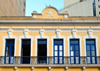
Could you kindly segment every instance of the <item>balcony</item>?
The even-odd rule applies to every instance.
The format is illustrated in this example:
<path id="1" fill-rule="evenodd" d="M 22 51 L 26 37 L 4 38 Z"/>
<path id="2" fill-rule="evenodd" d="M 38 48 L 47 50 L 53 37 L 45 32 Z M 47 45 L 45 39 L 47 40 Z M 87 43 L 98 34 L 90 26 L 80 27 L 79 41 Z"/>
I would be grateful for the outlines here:
<path id="1" fill-rule="evenodd" d="M 91 57 L 7 57 L 9 56 L 5 57 L 1 56 L 0 59 L 0 64 L 49 64 L 58 65 L 56 64 L 62 65 L 66 64 L 69 65 L 73 65 L 78 64 L 76 65 L 89 64 L 100 64 L 100 57 L 93 57 L 95 56 Z"/>

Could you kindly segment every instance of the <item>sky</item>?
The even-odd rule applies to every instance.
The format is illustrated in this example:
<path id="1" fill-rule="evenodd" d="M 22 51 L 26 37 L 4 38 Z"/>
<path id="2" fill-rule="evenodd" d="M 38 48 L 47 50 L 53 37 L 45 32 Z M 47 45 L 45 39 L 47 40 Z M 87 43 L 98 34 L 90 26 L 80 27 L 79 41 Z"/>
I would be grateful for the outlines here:
<path id="1" fill-rule="evenodd" d="M 45 7 L 50 5 L 51 6 L 55 7 L 56 9 L 60 10 L 64 8 L 64 0 L 26 0 L 26 14 L 24 15 L 28 16 L 31 16 L 31 14 L 35 9 L 38 13 L 42 13 L 42 11 Z"/>

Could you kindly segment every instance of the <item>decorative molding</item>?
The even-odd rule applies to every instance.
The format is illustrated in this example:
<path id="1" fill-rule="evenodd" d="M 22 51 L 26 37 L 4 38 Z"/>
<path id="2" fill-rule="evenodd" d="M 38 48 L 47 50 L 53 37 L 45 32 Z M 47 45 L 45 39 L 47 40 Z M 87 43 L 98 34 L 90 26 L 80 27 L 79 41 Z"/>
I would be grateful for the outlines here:
<path id="1" fill-rule="evenodd" d="M 23 30 L 13 30 L 13 32 L 23 32 Z"/>
<path id="2" fill-rule="evenodd" d="M 17 71 L 17 67 L 14 67 L 14 70 Z"/>
<path id="3" fill-rule="evenodd" d="M 53 36 L 51 37 L 52 45 L 52 57 L 53 55 L 53 51 L 54 39 L 62 39 L 63 39 L 63 43 L 64 51 L 64 57 L 65 55 L 65 45 L 66 37 L 61 35 L 59 35 L 59 38 L 58 38 L 56 34 L 55 36 Z"/>
<path id="4" fill-rule="evenodd" d="M 92 38 L 92 34 L 93 30 L 90 30 L 89 28 L 88 33 L 89 38 Z"/>
<path id="5" fill-rule="evenodd" d="M 59 27 L 59 29 L 73 29 L 75 27 Z"/>
<path id="6" fill-rule="evenodd" d="M 98 68 L 99 69 L 100 68 L 100 64 L 37 64 L 39 65 L 35 64 L 34 65 L 32 64 L 8 64 L 10 65 L 6 64 L 0 64 L 0 68 L 12 68 L 16 66 L 16 67 L 21 68 L 28 68 L 32 69 L 30 68 L 34 66 L 34 68 L 49 68 L 47 67 L 56 68 L 66 68 L 64 67 L 68 66 L 68 68 L 82 68 L 82 71 L 84 66 L 87 68 Z"/>
<path id="7" fill-rule="evenodd" d="M 100 33 L 100 30 L 93 30 L 93 32 Z"/>
<path id="8" fill-rule="evenodd" d="M 73 30 L 63 30 L 60 32 L 71 32 Z"/>
<path id="9" fill-rule="evenodd" d="M 48 67 L 49 71 L 51 71 L 51 67 Z"/>
<path id="10" fill-rule="evenodd" d="M 31 67 L 32 71 L 34 71 L 34 67 Z"/>
<path id="11" fill-rule="evenodd" d="M 27 27 L 27 29 L 42 29 L 42 27 Z"/>
<path id="12" fill-rule="evenodd" d="M 7 32 L 9 30 L 0 30 L 0 32 Z"/>
<path id="13" fill-rule="evenodd" d="M 31 29 L 26 28 L 30 31 L 28 32 L 39 32 L 40 28 L 35 28 L 37 29 L 33 28 L 29 28 Z M 23 32 L 24 29 L 14 29 L 13 32 Z M 49 30 L 45 30 L 45 32 L 56 32 L 56 29 L 51 30 L 47 29 Z M 88 30 L 77 30 L 77 32 L 81 32 L 82 33 L 86 32 L 87 34 Z M 65 33 L 69 32 L 72 32 L 72 30 L 64 30 L 62 29 L 61 33 L 62 32 L 67 32 Z M 100 33 L 100 30 L 96 29 L 98 30 L 94 30 L 91 32 Z M 8 29 L 5 30 L 5 29 L 2 30 L 1 28 L 0 32 L 8 32 Z M 67 29 L 68 28 L 66 28 L 63 29 Z M 41 28 L 42 28 L 42 27 L 41 26 Z"/>
<path id="14" fill-rule="evenodd" d="M 12 36 L 13 29 L 12 31 L 12 29 L 8 29 L 8 37 L 11 38 Z"/>
<path id="15" fill-rule="evenodd" d="M 43 27 L 43 29 L 57 29 L 59 27 Z"/>
<path id="16" fill-rule="evenodd" d="M 83 71 L 85 71 L 85 67 L 83 67 Z"/>
<path id="17" fill-rule="evenodd" d="M 82 37 L 77 35 L 75 36 L 77 37 L 73 38 L 73 35 L 67 37 L 68 45 L 68 56 L 70 56 L 70 39 L 75 39 L 79 39 L 80 47 L 80 56 L 82 56 L 82 46 L 81 45 Z M 69 63 L 70 63 L 70 62 L 69 61 Z"/>
<path id="18" fill-rule="evenodd" d="M 51 9 L 48 13 L 47 11 L 48 17 L 50 16 L 53 17 L 52 13 L 53 15 L 53 12 L 51 12 Z"/>
<path id="19" fill-rule="evenodd" d="M 60 34 L 61 30 L 59 29 L 57 29 L 56 32 L 56 37 L 59 38 L 60 36 Z"/>
<path id="20" fill-rule="evenodd" d="M 73 29 L 72 32 L 73 39 L 74 38 L 76 38 L 76 34 L 77 30 Z"/>
<path id="21" fill-rule="evenodd" d="M 92 34 L 91 38 L 90 37 L 89 35 L 83 37 L 84 43 L 84 47 L 85 55 L 86 57 L 86 39 L 90 39 L 95 39 L 96 41 L 96 52 L 97 56 L 99 56 L 98 51 L 98 37 L 97 36 L 93 36 Z"/>
<path id="22" fill-rule="evenodd" d="M 100 27 L 91 27 L 91 29 L 100 29 Z"/>
<path id="23" fill-rule="evenodd" d="M 41 29 L 40 32 L 41 39 L 42 38 L 44 37 L 44 29 Z"/>
<path id="24" fill-rule="evenodd" d="M 77 32 L 78 32 L 85 33 L 83 32 L 87 33 L 89 31 L 87 30 L 77 30 Z"/>
<path id="25" fill-rule="evenodd" d="M 68 18 L 68 16 L 64 15 L 64 18 Z"/>
<path id="26" fill-rule="evenodd" d="M 57 30 L 45 30 L 45 32 L 55 32 Z"/>
<path id="27" fill-rule="evenodd" d="M 68 71 L 68 67 L 66 67 L 65 70 Z"/>
<path id="28" fill-rule="evenodd" d="M 89 27 L 75 27 L 75 29 L 89 29 Z"/>
<path id="29" fill-rule="evenodd" d="M 40 30 L 29 30 L 29 32 L 38 32 L 39 34 Z"/>
<path id="30" fill-rule="evenodd" d="M 11 27 L 11 29 L 26 29 L 26 27 Z"/>
<path id="31" fill-rule="evenodd" d="M 34 15 L 33 18 L 36 18 L 36 15 Z"/>
<path id="32" fill-rule="evenodd" d="M 24 37 L 27 38 L 28 36 L 29 29 L 28 31 L 28 29 L 24 29 Z"/>
<path id="33" fill-rule="evenodd" d="M 35 56 L 37 56 L 38 48 L 38 44 L 37 46 L 38 40 L 39 39 L 47 39 L 47 56 L 49 56 L 49 36 L 47 36 L 43 34 L 43 36 L 41 38 L 42 31 L 41 34 L 37 36 L 35 36 Z"/>
<path id="34" fill-rule="evenodd" d="M 6 39 L 15 39 L 15 43 L 14 43 L 15 46 L 14 47 L 15 48 L 14 50 L 14 56 L 16 56 L 16 45 L 17 45 L 17 36 L 12 35 L 10 33 L 7 35 L 3 37 L 3 51 L 2 51 L 2 56 L 5 56 L 5 45 L 6 45 Z M 9 38 L 9 36 L 11 37 Z M 9 34 L 10 34 L 10 35 Z M 11 36 L 10 35 L 11 35 Z"/>
<path id="35" fill-rule="evenodd" d="M 19 56 L 21 56 L 21 47 L 22 43 L 21 45 L 22 39 L 32 39 L 31 40 L 31 55 L 32 57 L 33 47 L 33 36 L 27 35 L 27 38 L 25 37 L 26 35 L 25 34 L 21 36 L 19 36 Z"/>
<path id="36" fill-rule="evenodd" d="M 0 27 L 0 29 L 10 29 L 10 27 Z"/>

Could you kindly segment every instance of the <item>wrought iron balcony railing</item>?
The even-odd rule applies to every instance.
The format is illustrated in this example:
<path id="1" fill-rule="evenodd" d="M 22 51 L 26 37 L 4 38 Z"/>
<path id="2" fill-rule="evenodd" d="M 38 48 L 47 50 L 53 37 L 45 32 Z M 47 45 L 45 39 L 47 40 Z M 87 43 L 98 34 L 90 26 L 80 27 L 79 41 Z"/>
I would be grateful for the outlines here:
<path id="1" fill-rule="evenodd" d="M 100 64 L 100 57 L 94 57 L 96 56 L 90 57 L 72 57 L 74 56 L 68 57 L 7 57 L 9 56 L 3 57 L 1 55 L 0 60 L 0 64 Z"/>

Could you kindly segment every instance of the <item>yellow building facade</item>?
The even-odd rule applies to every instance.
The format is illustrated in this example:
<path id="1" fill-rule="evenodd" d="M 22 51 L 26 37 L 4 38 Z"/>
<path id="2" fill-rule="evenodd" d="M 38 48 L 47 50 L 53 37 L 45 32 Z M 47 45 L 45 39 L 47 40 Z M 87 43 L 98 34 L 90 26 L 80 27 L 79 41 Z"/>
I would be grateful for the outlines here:
<path id="1" fill-rule="evenodd" d="M 0 64 L 0 71 L 95 71 L 93 70 L 98 71 L 100 70 L 100 43 L 100 17 L 69 17 L 67 13 L 59 14 L 56 8 L 49 6 L 51 7 L 46 7 L 42 12 L 41 14 L 40 14 L 35 11 L 34 10 L 31 17 L 3 17 L 3 15 L 0 19 Z"/>

